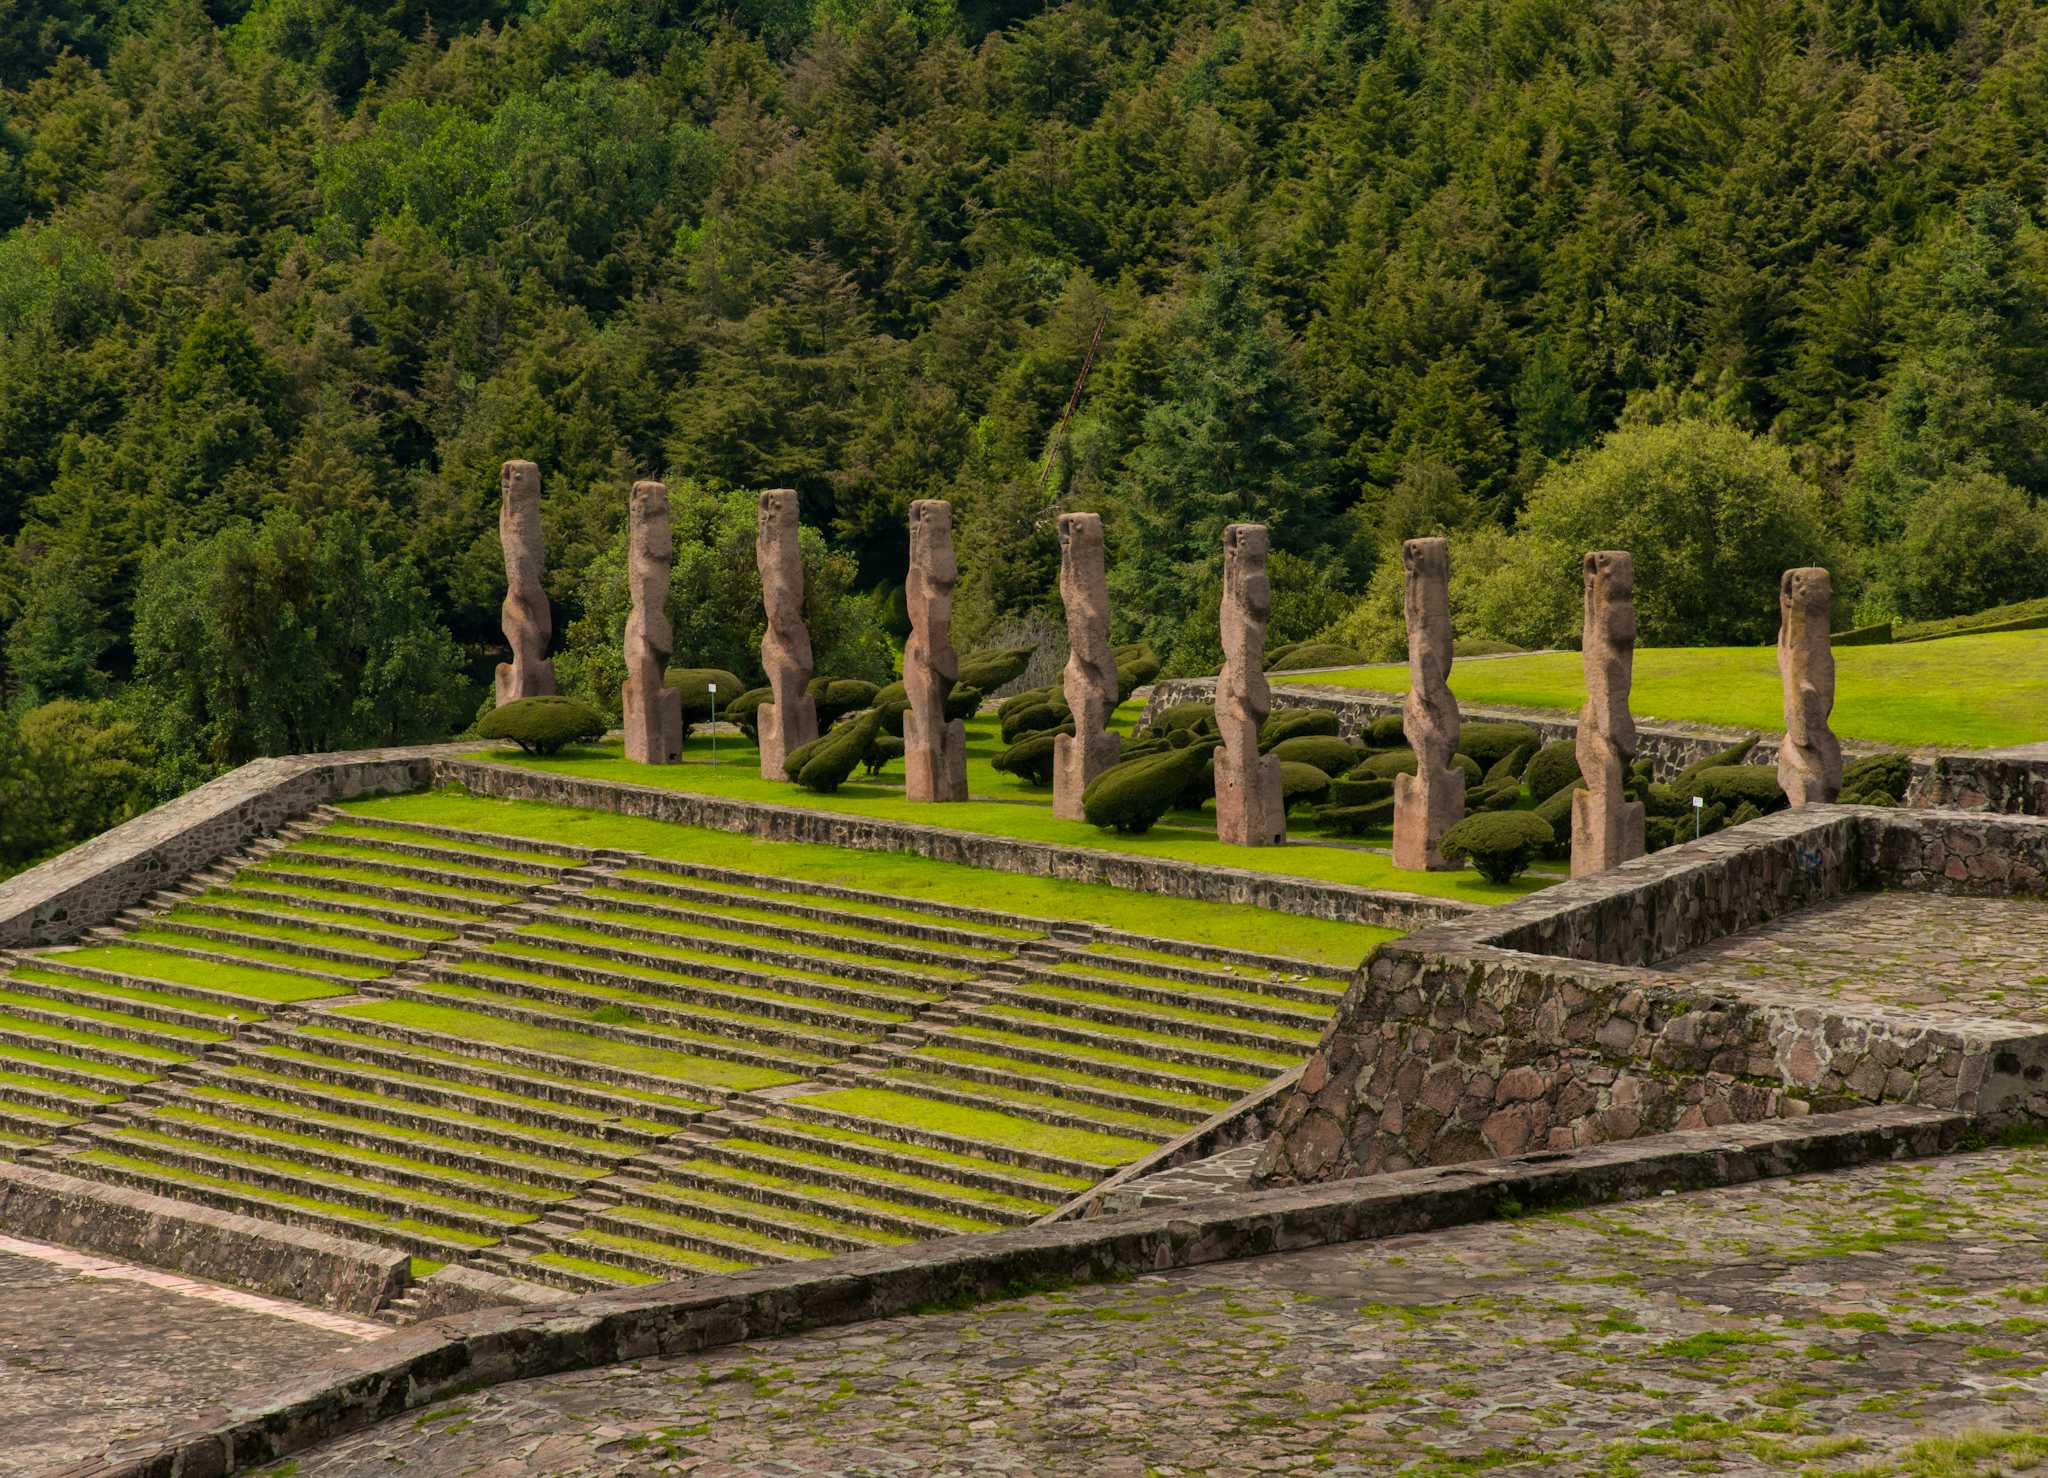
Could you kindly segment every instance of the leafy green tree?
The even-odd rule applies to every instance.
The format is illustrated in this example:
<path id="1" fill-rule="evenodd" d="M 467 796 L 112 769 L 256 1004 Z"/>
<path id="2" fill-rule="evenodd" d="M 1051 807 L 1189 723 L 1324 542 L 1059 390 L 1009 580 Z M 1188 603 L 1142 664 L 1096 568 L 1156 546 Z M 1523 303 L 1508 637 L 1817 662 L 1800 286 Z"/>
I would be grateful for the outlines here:
<path id="1" fill-rule="evenodd" d="M 1931 619 L 1968 614 L 1995 606 L 2048 594 L 2048 518 L 2026 495 L 1994 475 L 1976 472 L 1937 480 L 1914 506 L 1894 559 L 1897 614 L 1910 619 Z"/>
<path id="2" fill-rule="evenodd" d="M 31 865 L 137 815 L 149 802 L 149 751 L 140 727 L 111 704 L 61 700 L 28 710 L 17 721 L 0 712 L 0 878 Z"/>

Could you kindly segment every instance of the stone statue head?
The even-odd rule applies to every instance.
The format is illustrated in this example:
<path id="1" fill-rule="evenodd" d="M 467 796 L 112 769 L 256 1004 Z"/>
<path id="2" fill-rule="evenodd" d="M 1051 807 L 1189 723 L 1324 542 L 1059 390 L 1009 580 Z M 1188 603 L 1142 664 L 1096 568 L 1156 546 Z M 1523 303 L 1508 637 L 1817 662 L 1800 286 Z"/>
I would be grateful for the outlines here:
<path id="1" fill-rule="evenodd" d="M 1102 556 L 1103 537 L 1100 515 L 1093 513 L 1061 513 L 1057 520 L 1057 531 L 1062 554 L 1063 568 L 1099 564 Z"/>
<path id="2" fill-rule="evenodd" d="M 1786 570 L 1781 577 L 1781 611 L 1796 609 L 1809 618 L 1816 616 L 1826 619 L 1832 600 L 1831 575 L 1824 567 L 1799 567 Z"/>
<path id="3" fill-rule="evenodd" d="M 764 532 L 784 528 L 795 529 L 798 521 L 798 494 L 792 489 L 774 489 L 761 492 L 758 501 L 758 526 Z"/>
<path id="4" fill-rule="evenodd" d="M 1232 524 L 1224 532 L 1225 603 L 1262 627 L 1270 619 L 1271 593 L 1268 571 L 1269 533 L 1267 526 L 1255 524 Z"/>
<path id="5" fill-rule="evenodd" d="M 912 570 L 941 590 L 950 589 L 957 580 L 958 570 L 952 544 L 951 506 L 948 501 L 935 499 L 915 500 L 910 509 Z"/>
<path id="6" fill-rule="evenodd" d="M 1402 549 L 1404 571 L 1409 580 L 1434 578 L 1447 582 L 1449 569 L 1448 542 L 1443 537 L 1410 539 L 1403 542 Z"/>
<path id="7" fill-rule="evenodd" d="M 522 460 L 508 460 L 501 465 L 501 499 L 510 502 L 523 499 L 538 500 L 540 488 L 539 469 L 535 463 Z"/>
<path id="8" fill-rule="evenodd" d="M 629 507 L 629 534 L 635 556 L 665 563 L 673 563 L 673 539 L 666 485 L 655 481 L 640 481 L 632 486 Z"/>
<path id="9" fill-rule="evenodd" d="M 1609 644 L 1616 646 L 1632 646 L 1636 637 L 1636 615 L 1633 603 L 1633 564 L 1631 554 L 1621 551 L 1592 551 L 1584 556 L 1585 607 L 1589 623 L 1597 621 L 1597 629 Z"/>

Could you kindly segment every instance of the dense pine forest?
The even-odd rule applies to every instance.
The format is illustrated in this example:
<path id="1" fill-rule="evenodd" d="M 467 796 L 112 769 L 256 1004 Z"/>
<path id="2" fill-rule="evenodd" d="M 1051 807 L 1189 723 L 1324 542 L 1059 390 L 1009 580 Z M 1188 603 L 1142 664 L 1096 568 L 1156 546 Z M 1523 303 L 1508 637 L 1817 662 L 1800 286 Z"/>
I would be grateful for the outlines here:
<path id="1" fill-rule="evenodd" d="M 1779 568 L 1828 562 L 1844 596 L 1838 622 L 1937 617 L 2048 593 L 2048 239 L 2048 14 L 2000 0 L 1007 0 L 428 0 L 13 0 L 0 24 L 0 872 L 259 754 L 445 737 L 472 722 L 498 653 L 497 465 L 515 455 L 541 464 L 564 682 L 615 711 L 625 492 L 634 477 L 665 476 L 678 515 L 677 659 L 749 670 L 757 634 L 750 489 L 800 490 L 822 672 L 883 676 L 910 499 L 951 497 L 960 534 L 962 648 L 1046 626 L 1057 613 L 1056 508 L 1100 509 L 1110 529 L 1119 639 L 1148 638 L 1177 673 L 1214 663 L 1218 530 L 1237 518 L 1274 526 L 1277 642 L 1328 632 L 1376 656 L 1398 646 L 1398 539 L 1451 533 L 1461 635 L 1533 646 L 1575 639 L 1578 551 L 1595 544 L 1636 551 L 1645 643 L 1767 641 Z M 1059 423 L 1099 333 L 1077 412 Z"/>

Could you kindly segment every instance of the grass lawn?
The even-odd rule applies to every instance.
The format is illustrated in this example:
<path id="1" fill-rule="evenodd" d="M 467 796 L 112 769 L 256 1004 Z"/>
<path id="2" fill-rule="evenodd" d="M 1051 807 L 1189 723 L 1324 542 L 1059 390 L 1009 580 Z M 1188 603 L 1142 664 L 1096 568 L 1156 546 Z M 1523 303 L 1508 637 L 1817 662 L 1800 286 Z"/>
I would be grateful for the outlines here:
<path id="1" fill-rule="evenodd" d="M 546 841 L 630 849 L 654 856 L 793 879 L 1056 920 L 1086 920 L 1104 927 L 1185 941 L 1259 951 L 1350 969 L 1397 931 L 1269 911 L 1254 906 L 1181 900 L 1094 884 L 1003 873 L 901 853 L 851 850 L 816 844 L 767 842 L 743 835 L 534 802 L 497 800 L 434 791 L 346 802 L 342 809 L 357 815 L 465 828 Z"/>
<path id="2" fill-rule="evenodd" d="M 1967 636 L 1926 643 L 1836 648 L 1837 696 L 1832 725 L 1841 736 L 1906 745 L 1937 745 L 1947 748 L 1998 747 L 2048 739 L 2048 629 Z M 1636 652 L 1631 706 L 1639 722 L 1660 718 L 1775 731 L 1783 730 L 1782 698 L 1774 648 L 1645 648 Z M 1460 663 L 1453 669 L 1451 687 L 1462 702 L 1575 711 L 1584 701 L 1581 655 L 1573 651 Z M 1388 664 L 1291 679 L 1301 684 L 1405 693 L 1409 681 L 1405 665 Z"/>
<path id="3" fill-rule="evenodd" d="M 1509 901 L 1553 880 L 1530 875 L 1507 887 L 1488 883 L 1471 871 L 1425 873 L 1397 871 L 1388 856 L 1353 846 L 1321 845 L 1325 835 L 1301 816 L 1290 820 L 1291 843 L 1276 848 L 1243 848 L 1215 840 L 1213 811 L 1172 813 L 1145 835 L 1124 835 L 1052 816 L 1050 787 L 1035 788 L 993 770 L 988 761 L 1003 748 L 994 718 L 979 718 L 968 723 L 969 801 L 942 805 L 914 804 L 904 799 L 900 764 L 890 766 L 877 781 L 855 778 L 828 795 L 760 777 L 756 749 L 736 737 L 720 737 L 716 766 L 709 762 L 709 740 L 694 737 L 686 743 L 682 764 L 646 766 L 625 760 L 617 743 L 575 748 L 547 758 L 508 750 L 478 751 L 468 758 L 564 774 L 868 817 L 939 825 L 955 830 L 1072 847 L 1158 857 L 1366 887 L 1485 903 Z M 1386 845 L 1386 833 L 1347 841 Z"/>

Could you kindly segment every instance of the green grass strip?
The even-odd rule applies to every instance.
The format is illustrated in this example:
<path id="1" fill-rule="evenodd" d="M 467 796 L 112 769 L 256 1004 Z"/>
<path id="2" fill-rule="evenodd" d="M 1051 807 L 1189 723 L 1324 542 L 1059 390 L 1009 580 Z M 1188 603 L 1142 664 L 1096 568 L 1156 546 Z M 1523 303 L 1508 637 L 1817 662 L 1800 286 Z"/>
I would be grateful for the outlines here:
<path id="1" fill-rule="evenodd" d="M 1109 991 L 1093 990 L 1078 986 L 1056 985 L 1034 978 L 1022 987 L 1036 997 L 1047 997 L 1080 1005 L 1100 1006 L 1155 1019 L 1262 1034 L 1311 1046 L 1320 1040 L 1324 1030 L 1321 1025 L 1287 1026 L 1261 1020 L 1248 1020 L 1222 1012 L 1214 1012 L 1144 1000 Z"/>
<path id="2" fill-rule="evenodd" d="M 956 983 L 973 977 L 974 972 L 875 960 L 870 956 L 822 950 L 800 950 L 754 936 L 733 936 L 730 931 L 702 930 L 696 937 L 712 942 L 708 948 L 694 948 L 620 937 L 598 929 L 546 921 L 525 927 L 504 942 L 509 945 L 521 939 L 540 938 L 626 949 L 684 963 L 713 963 L 746 970 L 812 980 L 852 990 L 889 991 L 892 987 L 832 973 L 827 966 L 832 962 L 875 964 L 933 980 L 933 989 L 921 993 L 910 987 L 895 987 L 898 994 L 910 999 L 931 999 L 940 993 L 941 983 Z M 739 943 L 777 956 L 771 964 L 715 948 L 718 942 Z M 608 922 L 633 923 L 630 917 L 610 916 Z M 802 968 L 815 962 L 826 962 L 815 968 Z"/>
<path id="3" fill-rule="evenodd" d="M 425 950 L 401 947 L 328 932 L 313 927 L 222 916 L 180 909 L 165 916 L 167 922 L 224 930 L 253 937 L 303 943 L 344 950 L 396 962 L 408 961 L 419 957 Z M 348 969 L 331 962 L 286 954 L 280 957 L 315 968 L 330 969 Z"/>
<path id="4" fill-rule="evenodd" d="M 764 904 L 815 906 L 872 919 L 890 919 L 955 928 L 1003 939 L 1025 942 L 1046 938 L 1046 930 L 969 921 L 907 906 L 892 906 L 864 900 L 847 900 L 731 881 L 716 881 L 644 867 L 623 867 L 614 874 L 618 879 L 663 883 L 701 890 L 712 895 L 726 895 L 763 900 Z M 601 886 L 588 889 L 589 896 L 691 907 L 728 908 L 722 896 L 685 900 L 619 886 Z M 820 928 L 837 929 L 841 925 L 808 920 L 768 907 L 745 910 L 768 921 L 784 921 L 799 925 L 811 923 Z M 749 869 L 758 875 L 763 869 Z"/>
<path id="5" fill-rule="evenodd" d="M 240 876 L 259 877 L 267 872 L 278 871 L 317 875 L 328 889 L 336 882 L 351 882 L 407 891 L 488 907 L 516 901 L 520 894 L 484 888 L 462 889 L 439 883 L 348 866 L 331 857 L 290 852 L 280 852 L 246 868 Z"/>
<path id="6" fill-rule="evenodd" d="M 600 1231 L 584 1231 L 568 1239 L 575 1245 L 587 1246 L 599 1251 L 608 1250 L 632 1254 L 672 1264 L 680 1268 L 702 1273 L 722 1273 L 743 1271 L 758 1265 L 682 1248 L 666 1243 Z M 596 1275 L 616 1278 L 627 1270 L 609 1269 Z M 639 1282 L 660 1282 L 660 1278 L 642 1273 L 636 1276 Z"/>
<path id="7" fill-rule="evenodd" d="M 412 1255 L 409 1261 L 409 1271 L 412 1281 L 420 1281 L 437 1273 L 449 1265 L 444 1262 Z"/>
<path id="8" fill-rule="evenodd" d="M 946 1046 L 929 1046 L 917 1049 L 908 1060 L 914 1062 L 925 1060 L 1013 1072 L 1035 1078 L 1126 1095 L 1138 1100 L 1175 1105 L 1212 1112 L 1230 1103 L 1232 1095 L 1225 1093 L 1200 1094 L 1196 1092 L 1153 1087 L 1067 1068 L 1047 1066 L 1016 1058 Z"/>
<path id="9" fill-rule="evenodd" d="M 1238 1000 L 1326 1016 L 1347 983 L 1339 981 L 1262 979 L 1255 975 L 1220 974 L 1207 980 L 1193 981 L 1134 970 L 1122 970 L 1099 959 L 1085 957 L 1064 959 L 1056 968 L 1062 973 L 1136 985 L 1155 990 L 1187 992 L 1196 995 Z M 1292 990 L 1308 989 L 1326 993 L 1331 1000 L 1307 1002 L 1274 991 L 1283 985 Z"/>
<path id="10" fill-rule="evenodd" d="M 1007 1211 L 1037 1214 L 1053 1208 L 1054 1199 L 1040 1201 L 886 1167 L 870 1165 L 832 1155 L 746 1138 L 743 1134 L 719 1142 L 729 1148 L 788 1165 L 844 1175 L 900 1189 L 942 1195 L 956 1201 Z M 1085 1188 L 1089 1182 L 1068 1177 L 1050 1177 L 1041 1172 L 1021 1172 L 1022 1179 L 1047 1179 L 1048 1189 L 1056 1194 Z M 825 1196 L 843 1194 L 835 1188 L 795 1179 L 790 1183 Z M 758 1175 L 762 1173 L 730 1166 L 716 1166 L 720 1173 Z M 988 1169 L 987 1163 L 971 1161 L 964 1157 L 947 1158 Z M 921 1215 L 945 1215 L 920 1208 L 913 1208 Z M 936 1156 L 945 1152 L 921 1151 L 923 1155 Z M 776 1121 L 785 1128 L 793 1121 Z"/>
<path id="11" fill-rule="evenodd" d="M 875 1040 L 881 1033 L 858 1034 L 799 1023 L 780 1022 L 672 1002 L 619 989 L 542 976 L 551 987 L 609 1003 L 588 1007 L 570 1006 L 509 992 L 499 992 L 476 986 L 435 981 L 417 982 L 411 989 L 453 1001 L 542 1013 L 567 1023 L 616 1026 L 669 1038 L 680 1043 L 745 1046 L 776 1053 L 818 1067 L 834 1059 L 786 1045 L 770 1046 L 752 1043 L 747 1039 L 643 1017 L 629 1009 L 627 1003 L 693 1013 L 710 1025 L 766 1029 L 837 1041 L 852 1046 Z M 492 973 L 515 984 L 517 973 L 498 967 L 477 967 L 481 973 Z"/>
<path id="12" fill-rule="evenodd" d="M 663 970 L 657 966 L 614 961 L 568 948 L 570 941 L 555 942 L 553 936 L 532 937 L 523 934 L 503 937 L 496 946 L 499 951 L 534 960 L 555 962 L 575 968 L 596 970 L 653 985 L 677 985 L 759 1000 L 785 1002 L 811 1011 L 832 1012 L 885 1025 L 905 1020 L 909 1013 L 790 994 L 769 987 Z M 527 971 L 490 961 L 464 961 L 460 968 L 538 984 L 562 984 L 567 977 Z M 899 992 L 907 1006 L 940 999 L 937 993 L 920 995 Z M 843 982 L 840 987 L 850 992 L 865 992 L 868 988 L 860 982 Z M 774 967 L 751 967 L 770 972 Z"/>
<path id="13" fill-rule="evenodd" d="M 1095 1032 L 1129 1042 L 1144 1042 L 1166 1049 L 1200 1051 L 1270 1066 L 1276 1071 L 1296 1065 L 1304 1054 L 1282 1052 L 1234 1043 L 1215 1043 L 1184 1034 L 1158 1032 L 1124 1024 L 1086 1021 L 1054 1012 L 998 1003 L 979 1009 L 988 1017 L 1027 1026 L 1071 1028 Z M 1146 1064 L 1160 1071 L 1182 1072 L 1183 1064 L 1151 1058 Z"/>
<path id="14" fill-rule="evenodd" d="M 70 950 L 51 957 L 68 963 L 171 984 L 183 984 L 265 1003 L 296 1003 L 344 993 L 345 987 L 250 966 L 222 963 L 130 945 L 102 945 Z"/>
<path id="15" fill-rule="evenodd" d="M 66 1099 L 87 1107 L 99 1106 L 120 1101 L 124 1094 L 99 1092 L 73 1083 L 10 1070 L 0 1070 L 0 1087 L 14 1087 L 27 1089 Z M 0 1053 L 0 1061 L 6 1060 L 5 1055 Z"/>
<path id="16" fill-rule="evenodd" d="M 617 888 L 590 890 L 596 897 L 695 910 L 728 919 L 751 921 L 836 939 L 861 940 L 931 951 L 966 960 L 986 962 L 1010 959 L 1014 952 L 1007 948 L 929 941 L 912 937 L 900 931 L 858 926 L 836 921 L 820 921 L 739 904 L 680 900 L 650 893 L 636 893 Z M 668 932 L 691 934 L 701 929 L 700 921 L 633 912 L 605 911 L 582 905 L 565 908 L 562 912 Z M 756 932 L 736 929 L 732 936 L 755 941 L 759 947 L 778 948 L 781 942 Z"/>
<path id="17" fill-rule="evenodd" d="M 395 868 L 418 869 L 459 881 L 490 885 L 513 885 L 524 888 L 544 881 L 524 873 L 463 863 L 451 859 L 425 858 L 374 846 L 344 842 L 332 842 L 316 837 L 293 845 L 274 855 L 278 857 L 317 858 L 376 863 Z"/>
<path id="18" fill-rule="evenodd" d="M 786 1242 L 773 1237 L 726 1224 L 663 1212 L 636 1205 L 621 1205 L 606 1213 L 611 1219 L 654 1229 L 659 1228 L 757 1252 L 770 1259 L 813 1260 L 835 1255 L 832 1250 L 793 1241 Z"/>
<path id="19" fill-rule="evenodd" d="M 263 1019 L 264 1013 L 253 1006 L 238 1006 L 206 998 L 70 976 L 31 967 L 15 969 L 5 979 L 48 986 L 65 991 L 169 1007 L 193 1014 L 216 1017 L 231 1021 L 254 1021 Z"/>
<path id="20" fill-rule="evenodd" d="M 323 889 L 280 881 L 261 881 L 260 889 L 232 883 L 207 891 L 200 900 L 289 913 L 296 916 L 414 935 L 426 940 L 439 941 L 455 937 L 457 930 L 423 924 L 397 923 L 371 915 L 320 905 L 351 904 L 391 911 L 407 910 L 426 920 L 453 925 L 464 925 L 481 921 L 486 915 L 413 903 L 396 904 L 356 892 Z M 304 907 L 282 902 L 270 894 L 301 901 Z"/>
<path id="21" fill-rule="evenodd" d="M 0 1113 L 18 1119 L 23 1118 L 48 1124 L 54 1128 L 64 1127 L 80 1122 L 84 1115 L 0 1098 Z"/>
<path id="22" fill-rule="evenodd" d="M 1168 1061 L 1155 1057 L 989 1026 L 977 1021 L 956 1024 L 948 1028 L 950 1034 L 1002 1046 L 1054 1053 L 1076 1061 L 1118 1065 L 1171 1074 L 1195 1084 L 1236 1091 L 1234 1096 L 1266 1084 L 1273 1075 Z M 1279 1066 L 1292 1067 L 1294 1059 L 1290 1058 Z"/>
<path id="23" fill-rule="evenodd" d="M 353 980 L 373 980 L 391 972 L 386 965 L 367 965 L 317 958 L 296 952 L 274 949 L 237 940 L 201 939 L 170 932 L 144 928 L 128 936 L 138 946 L 161 946 L 168 950 L 199 950 L 231 956 L 237 964 L 282 966 L 292 970 L 316 971 Z"/>
<path id="24" fill-rule="evenodd" d="M 1080 1190 L 1093 1185 L 1096 1179 L 993 1161 L 980 1156 L 909 1143 L 838 1124 L 826 1124 L 775 1117 L 764 1119 L 761 1126 L 832 1144 L 863 1147 L 888 1152 L 900 1158 L 914 1159 L 937 1168 L 954 1168 L 1000 1174 L 1006 1178 L 1038 1185 L 1052 1192 Z"/>
<path id="25" fill-rule="evenodd" d="M 380 1001 L 336 1009 L 337 1016 L 429 1031 L 459 1040 L 517 1048 L 676 1081 L 695 1088 L 747 1091 L 799 1081 L 792 1073 L 615 1041 L 578 1032 L 533 1026 L 476 1012 L 409 1001 Z"/>
<path id="26" fill-rule="evenodd" d="M 1000 1229 L 1003 1224 L 953 1211 L 896 1201 L 820 1182 L 695 1158 L 684 1162 L 677 1168 L 731 1184 L 753 1186 L 803 1196 L 822 1205 L 901 1216 L 926 1224 L 959 1232 L 980 1232 Z M 802 1151 L 778 1151 L 780 1158 L 825 1161 L 845 1170 L 876 1176 L 876 1172 L 844 1162 L 831 1162 L 822 1156 L 805 1156 Z M 939 1195 L 958 1196 L 960 1188 L 936 1181 L 922 1182 Z M 1017 1209 L 1036 1209 L 1031 1203 L 1007 1197 L 999 1199 L 1015 1202 Z M 901 1176 L 904 1182 L 919 1182 L 919 1177 Z M 689 1188 L 675 1186 L 677 1192 L 687 1192 Z M 981 1193 L 992 1198 L 997 1193 Z"/>
<path id="27" fill-rule="evenodd" d="M 176 1051 L 159 1045 L 108 1037 L 20 1017 L 0 1010 L 0 1030 L 38 1037 L 46 1040 L 71 1042 L 84 1046 L 171 1065 L 188 1060 L 192 1053 Z"/>
<path id="28" fill-rule="evenodd" d="M 1195 955 L 1106 942 L 1098 942 L 1089 946 L 1092 954 L 1194 968 L 1211 972 L 1248 971 L 1249 967 L 1232 965 Z M 1289 970 L 1268 973 L 1303 987 L 1340 993 L 1349 985 L 1348 977 Z M 1397 930 L 1378 930 L 1389 940 L 1401 937 Z M 1257 974 L 1245 973 L 1240 976 L 1249 983 L 1257 983 Z M 1291 979 L 1297 973 L 1304 977 L 1297 981 Z"/>
<path id="29" fill-rule="evenodd" d="M 125 1089 L 155 1081 L 156 1074 L 88 1060 L 11 1043 L 0 1043 L 0 1062 L 60 1069 L 89 1075 L 94 1078 Z M 110 1093 L 111 1098 L 125 1097 L 125 1092 Z"/>
<path id="30" fill-rule="evenodd" d="M 1163 1139 L 1175 1137 L 1187 1127 L 1181 1122 L 1130 1111 L 1081 1102 L 1048 1093 L 1006 1085 L 993 1085 L 949 1074 L 937 1069 L 913 1064 L 884 1070 L 883 1075 L 893 1087 L 907 1093 L 917 1093 L 922 1085 L 929 1084 L 935 1089 L 974 1096 L 988 1102 L 991 1107 L 1010 1105 L 1045 1108 L 1086 1118 L 1136 1134 Z"/>
<path id="31" fill-rule="evenodd" d="M 794 1227 L 876 1245 L 901 1245 L 917 1239 L 905 1234 L 874 1229 L 818 1213 L 770 1205 L 738 1195 L 699 1188 L 670 1185 L 667 1193 L 692 1206 L 727 1212 L 739 1216 L 755 1216 Z M 650 1211 L 665 1218 L 675 1218 L 677 1214 L 662 1208 L 633 1203 L 617 1209 L 637 1213 Z"/>
<path id="32" fill-rule="evenodd" d="M 558 1252 L 545 1252 L 533 1256 L 528 1261 L 541 1265 L 621 1284 L 640 1286 L 663 1281 L 656 1276 L 636 1269 L 630 1269 Z"/>
<path id="33" fill-rule="evenodd" d="M 160 1039 L 164 1044 L 178 1044 L 196 1052 L 211 1043 L 228 1040 L 230 1033 L 195 1027 L 169 1025 L 139 1016 L 70 1001 L 55 1001 L 31 994 L 0 989 L 0 1005 L 58 1013 L 86 1024 L 96 1023 L 147 1032 L 152 1040 Z"/>
<path id="34" fill-rule="evenodd" d="M 453 854 L 531 863 L 566 870 L 582 865 L 579 859 L 467 838 L 457 839 L 350 820 L 335 822 L 318 834 L 317 840 L 360 844 L 373 846 L 396 843 L 405 846 L 422 846 L 443 849 Z M 415 859 L 430 865 L 439 865 L 439 857 Z"/>
<path id="35" fill-rule="evenodd" d="M 846 1088 L 803 1096 L 799 1102 L 812 1107 L 907 1128 L 959 1136 L 989 1144 L 1030 1151 L 1112 1168 L 1151 1152 L 1152 1142 L 1092 1131 L 1052 1126 L 1014 1115 L 922 1098 L 909 1092 L 884 1089 Z"/>
<path id="36" fill-rule="evenodd" d="M 427 1237 L 473 1248 L 489 1247 L 502 1239 L 408 1217 L 397 1217 L 341 1203 L 258 1187 L 244 1182 L 165 1165 L 143 1157 L 104 1150 L 88 1150 L 72 1158 L 81 1162 L 118 1168 L 168 1183 L 227 1192 L 249 1199 L 330 1216 L 366 1226 Z"/>

